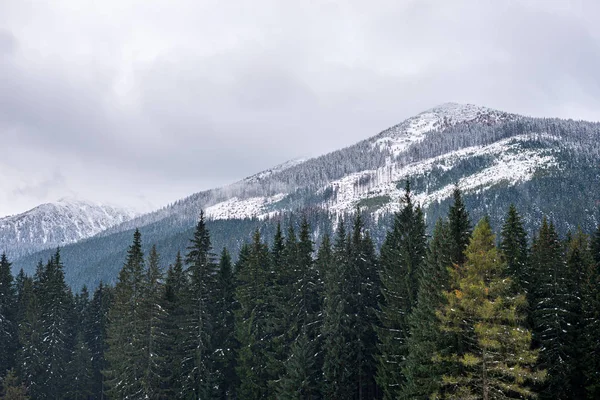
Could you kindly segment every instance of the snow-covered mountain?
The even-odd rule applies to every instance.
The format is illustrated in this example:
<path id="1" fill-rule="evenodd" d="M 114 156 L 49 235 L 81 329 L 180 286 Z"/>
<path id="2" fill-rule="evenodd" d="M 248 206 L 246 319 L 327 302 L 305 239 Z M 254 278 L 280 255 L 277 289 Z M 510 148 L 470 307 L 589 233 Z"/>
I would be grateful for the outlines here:
<path id="1" fill-rule="evenodd" d="M 17 257 L 25 255 L 47 248 L 53 248 L 66 245 L 92 236 L 111 227 L 129 220 L 135 216 L 134 212 L 116 207 L 74 199 L 65 198 L 56 202 L 43 204 L 19 215 L 5 217 L 0 219 L 0 252 L 5 252 L 11 257 Z"/>
<path id="2" fill-rule="evenodd" d="M 452 191 L 457 184 L 463 191 L 465 200 L 474 220 L 484 215 L 490 216 L 493 226 L 498 227 L 509 205 L 513 202 L 523 215 L 527 230 L 532 231 L 542 216 L 549 216 L 562 234 L 579 226 L 589 230 L 600 222 L 600 124 L 593 122 L 526 117 L 475 105 L 448 103 L 428 110 L 351 146 L 315 158 L 292 161 L 251 176 L 227 186 L 197 193 L 156 211 L 136 217 L 108 228 L 91 239 L 63 248 L 63 260 L 77 270 L 71 271 L 72 283 L 93 285 L 100 280 L 112 281 L 121 267 L 133 228 L 140 228 L 145 244 L 156 244 L 165 262 L 170 262 L 178 250 L 184 251 L 201 209 L 208 215 L 215 250 L 227 246 L 234 255 L 242 242 L 248 239 L 254 229 L 261 229 L 268 239 L 276 222 L 282 220 L 286 223 L 299 214 L 309 215 L 316 239 L 332 225 L 331 221 L 359 209 L 365 213 L 375 242 L 380 241 L 393 212 L 399 208 L 407 177 L 418 202 L 422 204 L 430 227 L 435 219 L 446 214 Z M 50 256 L 47 252 L 16 260 L 15 265 L 32 269 L 35 261 Z M 43 237 L 34 233 L 36 239 Z"/>

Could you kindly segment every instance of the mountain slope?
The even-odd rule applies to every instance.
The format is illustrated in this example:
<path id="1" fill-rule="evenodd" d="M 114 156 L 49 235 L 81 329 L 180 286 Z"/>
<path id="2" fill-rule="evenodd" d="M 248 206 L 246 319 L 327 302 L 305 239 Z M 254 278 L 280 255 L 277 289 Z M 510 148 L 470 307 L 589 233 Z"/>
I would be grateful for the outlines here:
<path id="1" fill-rule="evenodd" d="M 4 251 L 11 257 L 20 257 L 47 248 L 53 248 L 66 245 L 90 237 L 115 225 L 120 224 L 132 218 L 135 214 L 129 211 L 110 206 L 71 199 L 62 199 L 54 203 L 43 204 L 19 215 L 10 216 L 0 219 L 0 251 Z"/>
<path id="2" fill-rule="evenodd" d="M 200 210 L 204 209 L 217 233 L 214 245 L 217 250 L 226 245 L 235 253 L 241 242 L 247 239 L 252 230 L 258 228 L 269 234 L 277 220 L 287 221 L 299 213 L 308 213 L 315 228 L 315 241 L 326 230 L 330 220 L 352 212 L 359 206 L 366 215 L 375 240 L 380 239 L 393 212 L 398 209 L 406 178 L 410 178 L 416 198 L 424 207 L 429 222 L 446 213 L 452 189 L 457 184 L 462 188 L 475 220 L 486 213 L 497 227 L 510 203 L 515 203 L 522 213 L 529 230 L 535 229 L 531 221 L 538 221 L 542 215 L 549 215 L 562 233 L 579 226 L 590 230 L 600 219 L 600 124 L 580 121 L 532 118 L 476 106 L 449 103 L 428 110 L 357 144 L 316 158 L 287 163 L 228 186 L 194 194 L 169 206 L 110 228 L 91 239 L 64 249 L 62 256 L 89 272 L 82 274 L 79 269 L 77 281 L 91 282 L 86 276 L 94 275 L 96 279 L 113 280 L 122 261 L 132 228 L 140 227 L 146 243 L 158 243 L 165 262 L 169 262 L 177 250 L 185 250 L 190 230 L 194 225 Z M 16 264 L 29 268 L 33 261 L 32 257 L 19 260 Z"/>

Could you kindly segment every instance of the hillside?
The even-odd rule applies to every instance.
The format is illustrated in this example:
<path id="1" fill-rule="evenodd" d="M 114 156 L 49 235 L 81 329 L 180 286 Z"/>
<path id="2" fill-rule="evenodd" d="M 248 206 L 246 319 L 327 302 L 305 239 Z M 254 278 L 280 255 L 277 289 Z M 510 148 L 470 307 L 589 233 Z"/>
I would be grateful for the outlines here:
<path id="1" fill-rule="evenodd" d="M 177 250 L 184 249 L 200 210 L 204 209 L 211 220 L 209 227 L 215 231 L 214 246 L 217 250 L 226 245 L 234 252 L 256 227 L 271 233 L 276 221 L 289 219 L 290 214 L 308 213 L 315 230 L 315 240 L 319 238 L 331 220 L 352 212 L 360 205 L 376 240 L 398 206 L 406 178 L 410 178 L 417 200 L 425 207 L 427 219 L 433 220 L 445 213 L 452 189 L 457 183 L 465 194 L 465 199 L 475 218 L 488 213 L 493 223 L 499 221 L 510 203 L 515 203 L 524 216 L 527 229 L 532 230 L 542 214 L 552 217 L 561 233 L 579 226 L 590 229 L 600 221 L 598 209 L 600 198 L 600 124 L 582 121 L 530 118 L 478 106 L 449 103 L 426 111 L 357 144 L 316 158 L 294 161 L 255 175 L 225 187 L 197 193 L 155 212 L 143 215 L 107 229 L 91 239 L 64 248 L 63 255 L 67 269 L 67 279 L 76 284 L 112 281 L 121 265 L 133 229 L 140 226 L 145 244 L 157 243 L 165 264 L 172 260 Z M 20 259 L 15 264 L 31 271 L 36 260 L 49 254 L 43 253 Z"/>

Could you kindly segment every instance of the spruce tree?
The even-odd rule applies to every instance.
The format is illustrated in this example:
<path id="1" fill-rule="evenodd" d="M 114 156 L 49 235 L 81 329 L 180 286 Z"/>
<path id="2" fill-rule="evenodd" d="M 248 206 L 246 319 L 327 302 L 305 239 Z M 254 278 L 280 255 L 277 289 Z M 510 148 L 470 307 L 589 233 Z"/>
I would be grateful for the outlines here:
<path id="1" fill-rule="evenodd" d="M 19 293 L 19 304 L 20 314 L 18 319 L 19 327 L 19 340 L 20 346 L 17 359 L 18 360 L 17 371 L 23 382 L 28 389 L 30 395 L 34 398 L 44 398 L 44 391 L 43 373 L 45 365 L 42 350 L 42 344 L 44 329 L 42 322 L 42 309 L 38 297 L 33 278 L 25 277 L 22 289 Z"/>
<path id="2" fill-rule="evenodd" d="M 215 363 L 213 332 L 215 327 L 216 309 L 216 269 L 209 231 L 206 227 L 203 211 L 201 211 L 199 220 L 189 246 L 185 259 L 190 282 L 187 303 L 188 316 L 184 328 L 185 333 L 184 342 L 186 356 L 183 361 L 184 392 L 195 398 L 206 399 L 215 397 L 215 387 L 219 379 Z"/>
<path id="3" fill-rule="evenodd" d="M 527 290 L 528 286 L 528 249 L 527 236 L 523 226 L 522 219 L 513 203 L 511 204 L 503 225 L 501 232 L 501 239 L 500 248 L 507 265 L 508 272 L 518 286 Z"/>
<path id="4" fill-rule="evenodd" d="M 236 371 L 240 381 L 240 385 L 237 391 L 238 398 L 249 399 L 258 399 L 272 396 L 273 394 L 267 383 L 274 378 L 269 373 L 269 343 L 265 339 L 268 329 L 269 320 L 268 309 L 268 299 L 266 286 L 270 269 L 270 256 L 268 247 L 262 241 L 258 229 L 254 234 L 252 243 L 244 254 L 244 262 L 237 271 L 238 286 L 236 290 L 236 299 L 239 307 L 236 311 L 235 321 L 237 339 L 240 343 L 240 348 L 238 352 Z"/>
<path id="5" fill-rule="evenodd" d="M 166 395 L 171 398 L 182 399 L 186 397 L 183 388 L 184 378 L 182 370 L 183 365 L 183 361 L 186 357 L 184 342 L 185 333 L 182 328 L 184 327 L 187 315 L 186 310 L 186 297 L 189 290 L 188 285 L 189 283 L 188 278 L 183 268 L 183 260 L 179 251 L 174 264 L 169 266 L 167 271 L 164 292 L 164 307 L 166 312 L 165 325 L 165 333 L 167 356 L 166 362 L 169 372 L 164 387 Z"/>
<path id="6" fill-rule="evenodd" d="M 588 398 L 593 399 L 600 398 L 600 225 L 591 240 L 591 259 L 584 278 L 582 288 L 582 320 L 583 325 L 581 335 L 581 355 L 580 364 L 584 379 L 584 383 Z"/>
<path id="7" fill-rule="evenodd" d="M 217 363 L 216 367 L 220 376 L 218 397 L 222 399 L 230 399 L 235 397 L 236 374 L 235 373 L 235 350 L 237 346 L 235 335 L 234 319 L 235 285 L 231 257 L 228 251 L 224 248 L 221 253 L 217 278 L 218 282 L 218 294 L 216 324 L 216 329 L 214 335 L 217 359 Z"/>
<path id="8" fill-rule="evenodd" d="M 0 256 L 0 377 L 4 376 L 8 370 L 12 368 L 15 364 L 18 339 L 17 324 L 17 310 L 18 312 L 16 290 L 11 272 L 11 263 L 9 262 L 5 253 Z"/>
<path id="9" fill-rule="evenodd" d="M 141 398 L 151 395 L 144 391 L 146 387 L 144 378 L 147 364 L 145 360 L 146 351 L 147 323 L 145 319 L 143 296 L 146 276 L 140 231 L 136 229 L 134 233 L 132 245 L 128 249 L 126 262 L 119 274 L 118 282 L 115 287 L 114 298 L 109 313 L 109 323 L 107 331 L 108 350 L 105 355 L 109 366 L 105 372 L 109 398 Z"/>
<path id="10" fill-rule="evenodd" d="M 350 365 L 353 360 L 352 353 L 350 312 L 347 295 L 347 280 L 349 265 L 349 246 L 343 221 L 339 221 L 333 252 L 333 261 L 325 275 L 324 318 L 322 332 L 324 347 L 323 378 L 323 398 L 335 400 L 353 399 L 355 394 L 352 372 Z"/>
<path id="11" fill-rule="evenodd" d="M 93 395 L 92 391 L 93 387 L 93 376 L 92 355 L 84 339 L 83 332 L 78 332 L 71 358 L 67 367 L 68 384 L 66 385 L 65 398 L 76 400 L 88 399 Z"/>
<path id="12" fill-rule="evenodd" d="M 43 329 L 41 351 L 44 368 L 42 372 L 42 382 L 44 397 L 49 398 L 60 398 L 67 384 L 67 365 L 72 347 L 72 328 L 70 324 L 72 320 L 73 300 L 72 294 L 65 282 L 62 263 L 59 248 L 48 262 L 39 283 L 39 297 L 41 308 L 41 321 Z"/>
<path id="13" fill-rule="evenodd" d="M 167 346 L 164 329 L 165 329 L 166 312 L 163 306 L 163 275 L 160 269 L 160 258 L 155 245 L 153 245 L 148 258 L 147 268 L 143 290 L 142 303 L 145 325 L 144 349 L 145 353 L 143 356 L 145 365 L 144 370 L 144 392 L 149 394 L 149 397 L 155 399 L 165 398 L 164 388 L 168 372 L 166 356 Z"/>
<path id="14" fill-rule="evenodd" d="M 452 262 L 458 265 L 462 265 L 465 261 L 466 257 L 464 253 L 469 243 L 471 235 L 471 225 L 468 213 L 463 200 L 461 190 L 456 186 L 453 192 L 453 203 L 450 208 L 448 216 L 449 224 L 449 229 L 452 241 L 451 240 L 452 251 L 451 258 Z"/>
<path id="15" fill-rule="evenodd" d="M 418 276 L 418 291 L 416 304 L 408 318 L 410 334 L 407 342 L 408 354 L 402 372 L 405 378 L 405 382 L 400 394 L 400 398 L 409 399 L 429 399 L 435 393 L 439 392 L 443 374 L 446 372 L 443 364 L 434 361 L 433 355 L 446 349 L 448 344 L 444 334 L 440 329 L 440 324 L 436 312 L 446 304 L 445 296 L 442 294 L 449 289 L 449 278 L 448 269 L 451 265 L 451 256 L 450 235 L 447 222 L 440 219 L 436 224 L 428 249 L 425 263 Z"/>
<path id="16" fill-rule="evenodd" d="M 564 251 L 553 224 L 544 218 L 539 233 L 533 241 L 531 255 L 531 288 L 528 294 L 530 299 L 531 317 L 533 324 L 534 343 L 540 350 L 539 361 L 541 368 L 548 370 L 548 376 L 539 397 L 550 399 L 566 399 L 571 398 L 573 388 L 570 379 L 572 374 L 571 341 L 575 330 L 572 324 L 573 318 L 571 307 L 574 294 L 570 292 L 571 286 Z"/>
<path id="17" fill-rule="evenodd" d="M 535 394 L 529 385 L 543 378 L 544 373 L 536 370 L 537 351 L 530 350 L 531 334 L 524 326 L 526 299 L 525 295 L 516 291 L 507 272 L 506 264 L 501 260 L 488 219 L 484 218 L 477 224 L 470 243 L 465 252 L 465 264 L 461 267 L 454 267 L 451 271 L 451 278 L 454 282 L 454 289 L 444 292 L 448 303 L 438 312 L 442 331 L 469 338 L 465 348 L 450 354 L 438 353 L 438 359 L 460 364 L 460 368 L 450 371 L 443 376 L 442 385 L 446 392 L 445 398 L 454 399 L 510 399 L 533 398 Z"/>
<path id="18" fill-rule="evenodd" d="M 319 333 L 320 291 L 318 271 L 312 256 L 313 250 L 313 243 L 310 237 L 310 227 L 307 220 L 303 217 L 296 252 L 296 279 L 292 284 L 293 292 L 289 309 L 293 316 L 292 324 L 289 328 L 295 336 L 286 365 L 286 370 L 281 382 L 278 394 L 278 398 L 303 398 L 307 399 L 318 398 L 318 380 L 319 372 L 315 357 L 317 345 L 317 338 Z"/>
<path id="19" fill-rule="evenodd" d="M 385 399 L 399 399 L 404 379 L 402 371 L 408 351 L 407 342 L 410 335 L 408 318 L 417 300 L 418 278 L 422 270 L 426 249 L 425 222 L 421 209 L 413 203 L 410 186 L 407 181 L 402 210 L 395 215 L 393 228 L 388 234 L 381 250 L 380 263 L 380 274 L 382 299 L 381 310 L 378 314 L 380 323 L 377 331 L 378 335 L 380 352 L 377 368 L 377 381 L 383 392 Z"/>
<path id="20" fill-rule="evenodd" d="M 107 368 L 107 364 L 105 355 L 108 350 L 107 336 L 108 316 L 113 294 L 111 288 L 100 282 L 93 295 L 88 308 L 88 325 L 85 331 L 85 338 L 90 352 L 92 363 L 91 390 L 93 399 L 106 399 L 106 394 L 105 380 L 102 372 Z"/>

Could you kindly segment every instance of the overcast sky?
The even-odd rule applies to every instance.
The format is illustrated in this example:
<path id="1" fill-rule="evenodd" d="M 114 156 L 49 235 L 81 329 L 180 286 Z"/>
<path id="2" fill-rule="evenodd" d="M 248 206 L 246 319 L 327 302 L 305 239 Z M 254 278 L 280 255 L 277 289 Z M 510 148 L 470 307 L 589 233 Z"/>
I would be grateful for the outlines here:
<path id="1" fill-rule="evenodd" d="M 403 1 L 251 0 L 243 1 L 171 0 L 0 0 L 0 215 L 13 214 L 68 195 L 149 210 L 204 189 L 226 184 L 290 159 L 318 155 L 357 142 L 426 109 L 448 101 L 478 104 L 528 115 L 600 120 L 600 6 L 598 0 L 572 1 Z"/>

